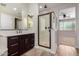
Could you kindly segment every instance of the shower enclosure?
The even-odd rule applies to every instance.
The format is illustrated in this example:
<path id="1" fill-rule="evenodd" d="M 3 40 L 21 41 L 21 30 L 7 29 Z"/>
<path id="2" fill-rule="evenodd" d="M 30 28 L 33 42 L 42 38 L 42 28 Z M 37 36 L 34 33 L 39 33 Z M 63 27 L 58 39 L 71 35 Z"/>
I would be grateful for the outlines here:
<path id="1" fill-rule="evenodd" d="M 50 12 L 50 13 L 43 14 L 38 16 L 38 45 L 43 47 L 51 49 L 51 43 L 53 35 L 52 34 L 52 30 L 53 32 L 56 24 L 53 18 L 54 18 L 54 12 Z"/>

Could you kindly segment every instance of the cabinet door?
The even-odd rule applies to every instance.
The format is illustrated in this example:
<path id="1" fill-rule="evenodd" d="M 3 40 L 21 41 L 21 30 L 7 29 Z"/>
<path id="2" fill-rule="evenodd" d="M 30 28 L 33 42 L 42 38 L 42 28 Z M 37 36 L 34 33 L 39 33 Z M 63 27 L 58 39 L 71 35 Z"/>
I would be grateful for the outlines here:
<path id="1" fill-rule="evenodd" d="M 19 53 L 20 55 L 24 53 L 25 51 L 25 38 L 24 40 L 23 36 L 19 36 Z"/>
<path id="2" fill-rule="evenodd" d="M 34 47 L 34 34 L 29 34 L 28 38 L 29 40 L 28 39 L 28 44 L 30 49 Z"/>
<path id="3" fill-rule="evenodd" d="M 1 14 L 1 21 L 0 19 L 1 25 L 1 29 L 14 29 L 15 27 L 15 21 L 13 16 L 2 13 Z"/>
<path id="4" fill-rule="evenodd" d="M 29 47 L 30 42 L 29 44 L 29 42 L 28 35 L 24 35 L 23 39 L 25 40 L 24 44 L 25 43 L 24 47 L 25 49 L 23 50 L 28 51 Z"/>
<path id="5" fill-rule="evenodd" d="M 25 39 L 25 47 L 26 51 L 27 51 L 34 47 L 34 36 L 31 34 L 27 34 L 29 35 L 26 35 L 24 39 Z"/>

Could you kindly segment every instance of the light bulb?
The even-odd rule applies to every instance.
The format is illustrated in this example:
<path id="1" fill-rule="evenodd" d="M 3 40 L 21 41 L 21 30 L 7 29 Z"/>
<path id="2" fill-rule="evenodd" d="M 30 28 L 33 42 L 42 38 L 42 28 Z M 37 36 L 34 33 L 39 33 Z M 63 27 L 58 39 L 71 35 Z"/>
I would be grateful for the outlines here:
<path id="1" fill-rule="evenodd" d="M 16 11 L 17 9 L 18 8 L 14 8 L 12 9 Z"/>
<path id="2" fill-rule="evenodd" d="M 42 6 L 39 7 L 42 8 Z"/>

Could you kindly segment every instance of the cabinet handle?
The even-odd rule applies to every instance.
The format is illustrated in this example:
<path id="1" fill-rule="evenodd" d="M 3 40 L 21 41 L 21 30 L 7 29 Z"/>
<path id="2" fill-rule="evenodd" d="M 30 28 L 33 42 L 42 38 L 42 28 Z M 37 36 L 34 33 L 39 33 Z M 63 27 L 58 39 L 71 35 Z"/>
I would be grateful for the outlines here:
<path id="1" fill-rule="evenodd" d="M 13 56 L 19 52 L 14 52 L 16 53 L 11 54 L 11 56 Z"/>
<path id="2" fill-rule="evenodd" d="M 10 46 L 15 46 L 19 44 L 17 43 Z"/>
<path id="3" fill-rule="evenodd" d="M 18 39 L 18 37 L 12 37 L 14 38 L 10 38 L 13 39 Z"/>

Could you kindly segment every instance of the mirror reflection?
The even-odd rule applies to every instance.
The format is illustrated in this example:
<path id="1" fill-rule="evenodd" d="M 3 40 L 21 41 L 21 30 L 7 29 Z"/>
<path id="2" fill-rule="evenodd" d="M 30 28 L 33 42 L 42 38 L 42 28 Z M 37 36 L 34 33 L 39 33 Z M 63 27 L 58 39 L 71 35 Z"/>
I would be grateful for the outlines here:
<path id="1" fill-rule="evenodd" d="M 22 29 L 28 29 L 32 28 L 33 24 L 33 20 L 32 22 L 33 16 L 30 16 L 28 12 L 27 14 L 27 10 L 24 6 L 24 4 L 20 3 L 21 4 L 17 3 L 19 4 L 15 3 L 0 3 L 0 29 L 15 29 L 13 30 Z"/>
<path id="2" fill-rule="evenodd" d="M 27 27 L 28 29 L 33 27 L 33 16 L 28 15 L 27 18 Z"/>

